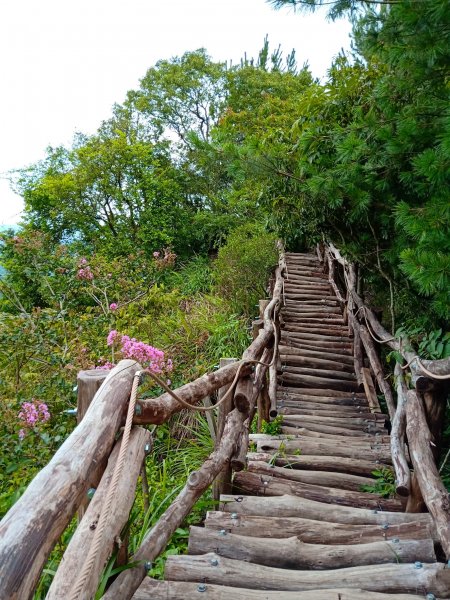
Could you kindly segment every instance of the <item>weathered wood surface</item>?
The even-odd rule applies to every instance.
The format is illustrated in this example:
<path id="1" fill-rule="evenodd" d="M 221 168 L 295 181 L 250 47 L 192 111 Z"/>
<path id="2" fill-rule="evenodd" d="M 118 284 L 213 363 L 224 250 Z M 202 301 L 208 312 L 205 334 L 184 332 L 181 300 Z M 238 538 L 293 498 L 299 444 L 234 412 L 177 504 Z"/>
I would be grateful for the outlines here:
<path id="1" fill-rule="evenodd" d="M 437 531 L 430 521 L 426 523 L 415 521 L 396 524 L 389 523 L 377 524 L 357 524 L 337 523 L 307 518 L 251 515 L 218 511 L 209 511 L 206 516 L 205 527 L 222 533 L 231 532 L 241 535 L 260 537 L 263 532 L 266 538 L 282 538 L 295 536 L 304 542 L 315 544 L 356 544 L 397 539 L 401 540 L 416 539 L 414 540 L 431 539 L 437 541 Z"/>
<path id="2" fill-rule="evenodd" d="M 90 472 L 109 455 L 114 442 L 114 438 L 123 418 L 135 373 L 142 368 L 133 360 L 123 360 L 110 372 L 99 390 L 81 422 L 58 450 L 48 464 L 34 478 L 25 492 L 0 523 L 0 577 L 2 593 L 8 600 L 29 598 L 35 586 L 49 554 L 73 516 L 81 500 L 87 492 Z"/>
<path id="3" fill-rule="evenodd" d="M 396 490 L 399 495 L 404 496 L 408 496 L 410 492 L 411 478 L 409 466 L 406 458 L 405 445 L 406 421 L 406 398 L 407 390 L 403 374 L 401 367 L 397 363 L 395 369 L 395 373 L 397 380 L 397 408 L 392 422 L 391 439 L 391 447 L 392 461 L 396 476 Z"/>
<path id="4" fill-rule="evenodd" d="M 249 461 L 261 461 L 279 466 L 286 466 L 292 470 L 330 471 L 344 474 L 359 475 L 363 477 L 370 478 L 375 470 L 381 466 L 375 461 L 370 461 L 362 459 L 355 459 L 331 456 L 295 455 L 284 454 L 280 455 L 272 454 L 268 452 L 249 452 L 247 455 Z"/>
<path id="5" fill-rule="evenodd" d="M 188 554 L 200 555 L 212 552 L 227 558 L 278 568 L 319 570 L 392 563 L 405 563 L 419 561 L 430 563 L 436 562 L 433 539 L 391 541 L 381 541 L 348 545 L 330 545 L 306 543 L 295 536 L 279 539 L 271 538 L 269 545 L 265 537 L 249 537 L 235 533 L 224 535 L 206 528 L 190 527 Z"/>
<path id="6" fill-rule="evenodd" d="M 204 555 L 168 556 L 165 568 L 165 578 L 172 581 L 201 581 L 225 585 L 231 581 L 240 587 L 246 587 L 251 589 L 270 590 L 302 591 L 339 586 L 344 582 L 347 587 L 359 588 L 371 591 L 397 593 L 414 593 L 419 590 L 446 597 L 450 592 L 450 570 L 444 570 L 444 565 L 440 563 L 424 564 L 418 569 L 414 564 L 392 564 L 363 566 L 317 572 L 300 570 L 283 569 L 253 564 L 250 570 L 245 562 L 222 557 L 213 552 Z"/>
<path id="7" fill-rule="evenodd" d="M 93 597 L 97 589 L 101 574 L 106 561 L 113 549 L 114 540 L 119 536 L 128 519 L 135 497 L 135 489 L 145 452 L 145 446 L 150 443 L 151 436 L 149 431 L 136 426 L 131 432 L 120 482 L 117 489 L 116 500 L 113 505 L 103 536 L 103 541 L 99 548 L 91 575 L 84 589 L 85 597 Z M 100 483 L 86 511 L 83 519 L 75 531 L 63 556 L 46 598 L 48 600 L 66 600 L 76 583 L 94 538 L 96 530 L 95 526 L 98 521 L 113 475 L 120 449 L 121 441 L 120 437 L 113 450 L 108 461 L 108 465 Z"/>
<path id="8" fill-rule="evenodd" d="M 292 439 L 292 436 L 287 436 L 288 439 L 270 439 L 262 440 L 257 442 L 257 450 L 264 452 L 285 452 L 289 454 L 293 454 L 299 451 L 304 455 L 325 456 L 332 456 L 357 459 L 364 453 L 365 460 L 379 461 L 379 464 L 391 464 L 391 457 L 389 449 L 386 445 L 378 445 L 374 444 L 372 448 L 367 448 L 362 452 L 360 446 L 350 445 L 344 441 L 339 442 L 335 440 L 329 441 L 303 437 L 304 438 Z"/>
<path id="9" fill-rule="evenodd" d="M 366 492 L 358 492 L 310 484 L 291 480 L 283 479 L 275 474 L 270 474 L 259 475 L 254 472 L 246 471 L 236 473 L 233 482 L 233 488 L 237 493 L 250 494 L 256 494 L 268 496 L 280 496 L 288 494 L 325 503 L 346 506 L 370 508 L 391 511 L 402 511 L 402 505 L 399 500 L 383 498 L 379 495 Z"/>
<path id="10" fill-rule="evenodd" d="M 358 476 L 346 473 L 341 473 L 322 471 L 310 471 L 291 468 L 285 468 L 273 465 L 269 465 L 265 462 L 248 460 L 247 470 L 254 473 L 266 474 L 298 482 L 337 488 L 347 490 L 360 491 L 362 485 L 373 485 L 374 480 L 368 477 Z"/>
<path id="11" fill-rule="evenodd" d="M 286 421 L 296 421 L 305 424 L 311 424 L 315 423 L 319 424 L 348 429 L 353 429 L 362 432 L 366 432 L 368 425 L 380 422 L 369 413 L 370 418 L 357 416 L 351 418 L 348 414 L 343 417 L 340 408 L 338 413 L 334 410 L 334 416 L 327 416 L 323 414 L 315 414 L 311 415 L 305 414 L 300 410 L 297 414 L 293 414 L 285 418 Z M 380 426 L 380 431 L 384 431 L 386 430 Z"/>
<path id="12" fill-rule="evenodd" d="M 355 524 L 365 524 L 386 525 L 413 522 L 433 526 L 433 521 L 429 513 L 413 513 L 391 512 L 374 509 L 357 508 L 325 503 L 290 495 L 276 496 L 248 496 L 233 494 L 235 495 L 222 495 L 221 500 L 221 510 L 232 513 L 264 516 L 269 515 L 276 515 L 280 517 L 300 517 L 310 519 L 327 521 L 332 523 Z"/>
<path id="13" fill-rule="evenodd" d="M 77 378 L 77 422 L 80 423 L 84 416 L 98 390 L 105 380 L 108 374 L 108 371 L 100 369 L 92 369 L 88 370 L 83 370 L 78 373 Z"/>
<path id="14" fill-rule="evenodd" d="M 188 582 L 158 581 L 147 577 L 133 597 L 133 600 L 199 600 L 199 589 L 205 592 L 205 597 L 209 600 L 362 600 L 416 600 L 423 599 L 423 595 L 397 594 L 393 595 L 358 589 L 339 588 L 298 592 L 276 591 L 264 591 L 263 596 L 261 591 L 242 588 Z"/>
<path id="15" fill-rule="evenodd" d="M 381 409 L 379 403 L 375 389 L 370 371 L 368 368 L 363 367 L 361 370 L 361 374 L 365 392 L 366 396 L 368 400 L 371 411 L 380 413 Z"/>
<path id="16" fill-rule="evenodd" d="M 411 458 L 416 476 L 426 505 L 435 522 L 441 543 L 446 556 L 450 560 L 450 497 L 440 478 L 433 456 L 430 445 L 431 439 L 431 434 L 427 424 L 423 405 L 416 391 L 410 389 L 407 394 L 406 412 L 407 416 L 407 433 Z"/>
<path id="17" fill-rule="evenodd" d="M 348 403 L 354 404 L 357 399 L 359 404 L 368 404 L 365 394 L 358 392 L 350 392 L 333 389 L 325 389 L 311 387 L 299 389 L 287 386 L 285 387 L 279 388 L 279 392 L 288 394 L 294 398 L 298 396 L 302 398 L 305 396 L 309 397 L 314 396 L 327 399 L 331 399 L 332 402 L 340 402 L 336 399 L 340 398 L 344 400 Z M 318 401 L 315 398 L 314 401 Z"/>

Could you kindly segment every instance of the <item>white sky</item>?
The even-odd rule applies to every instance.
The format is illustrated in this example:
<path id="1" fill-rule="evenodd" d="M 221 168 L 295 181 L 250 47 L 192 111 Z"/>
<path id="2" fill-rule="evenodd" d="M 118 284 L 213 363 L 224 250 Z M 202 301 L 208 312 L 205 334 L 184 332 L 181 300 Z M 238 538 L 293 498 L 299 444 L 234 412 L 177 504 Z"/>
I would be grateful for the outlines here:
<path id="1" fill-rule="evenodd" d="M 0 79 L 2 86 L 0 97 L 0 225 L 17 223 L 23 203 L 20 198 L 11 192 L 4 173 L 10 169 L 19 168 L 43 158 L 47 146 L 70 144 L 75 130 L 93 134 L 102 120 L 109 117 L 112 103 L 123 101 L 127 90 L 138 87 L 139 80 L 157 60 L 169 58 L 203 46 L 215 60 L 231 60 L 236 64 L 243 55 L 256 56 L 263 43 L 264 36 L 268 34 L 272 49 L 281 44 L 285 55 L 295 47 L 299 65 L 308 60 L 314 76 L 324 76 L 332 58 L 343 48 L 348 49 L 350 26 L 346 20 L 328 24 L 322 12 L 311 15 L 298 15 L 289 10 L 275 11 L 263 0 L 170 0 L 44 0 L 3 0 L 0 4 Z"/>

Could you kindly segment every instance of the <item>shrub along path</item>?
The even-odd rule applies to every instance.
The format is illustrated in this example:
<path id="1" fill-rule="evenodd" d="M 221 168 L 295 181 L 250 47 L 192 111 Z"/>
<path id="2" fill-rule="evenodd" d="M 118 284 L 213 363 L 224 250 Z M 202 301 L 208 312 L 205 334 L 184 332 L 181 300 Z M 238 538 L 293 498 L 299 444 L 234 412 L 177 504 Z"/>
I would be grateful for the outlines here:
<path id="1" fill-rule="evenodd" d="M 338 301 L 314 254 L 286 254 L 288 277 L 286 281 L 280 347 L 281 366 L 278 389 L 278 413 L 284 416 L 280 435 L 252 435 L 247 469 L 234 475 L 233 494 L 221 496 L 220 510 L 208 512 L 204 527 L 191 527 L 188 556 L 170 556 L 166 562 L 165 581 L 145 580 L 134 599 L 189 600 L 195 598 L 230 600 L 276 599 L 281 600 L 374 600 L 448 597 L 443 563 L 437 562 L 435 553 L 436 533 L 430 514 L 405 513 L 399 497 L 385 497 L 392 488 L 390 445 L 385 416 L 381 412 L 367 369 L 363 369 L 363 382 L 355 375 L 352 342 Z M 374 479 L 374 471 L 382 476 Z"/>

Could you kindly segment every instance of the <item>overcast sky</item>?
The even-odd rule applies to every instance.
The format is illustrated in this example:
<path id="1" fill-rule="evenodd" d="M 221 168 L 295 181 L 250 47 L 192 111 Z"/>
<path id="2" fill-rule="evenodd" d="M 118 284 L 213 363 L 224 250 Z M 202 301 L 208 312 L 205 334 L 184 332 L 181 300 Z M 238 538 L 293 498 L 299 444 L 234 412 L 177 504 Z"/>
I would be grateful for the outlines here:
<path id="1" fill-rule="evenodd" d="M 295 14 L 291 10 L 275 11 L 263 0 L 173 0 L 169 2 L 162 0 L 4 0 L 0 5 L 0 78 L 2 89 L 0 96 L 1 135 L 0 140 L 0 225 L 16 223 L 20 218 L 22 200 L 10 191 L 4 172 L 25 166 L 43 157 L 47 146 L 70 144 L 75 131 L 93 133 L 102 120 L 109 117 L 112 103 L 123 101 L 127 90 L 137 87 L 140 79 L 157 60 L 172 57 L 203 46 L 215 60 L 231 60 L 236 64 L 243 55 L 256 56 L 267 33 L 272 48 L 281 44 L 285 54 L 295 47 L 299 64 L 308 61 L 314 76 L 324 77 L 332 58 L 343 48 L 348 50 L 350 26 L 345 20 L 328 24 L 322 12 L 307 16 Z"/>

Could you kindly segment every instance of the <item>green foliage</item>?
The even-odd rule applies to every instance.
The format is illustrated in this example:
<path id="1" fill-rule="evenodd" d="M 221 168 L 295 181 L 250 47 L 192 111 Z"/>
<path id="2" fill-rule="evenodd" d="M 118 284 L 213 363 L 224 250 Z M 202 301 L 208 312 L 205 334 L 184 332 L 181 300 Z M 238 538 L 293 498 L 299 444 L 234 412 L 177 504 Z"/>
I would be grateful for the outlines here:
<path id="1" fill-rule="evenodd" d="M 230 234 L 225 245 L 220 248 L 217 260 L 214 269 L 214 274 L 217 288 L 220 294 L 229 301 L 234 310 L 250 315 L 255 311 L 254 307 L 258 300 L 266 296 L 265 287 L 268 279 L 270 268 L 277 264 L 276 236 L 265 232 L 259 224 L 250 223 L 238 228 Z"/>
<path id="2" fill-rule="evenodd" d="M 396 490 L 395 477 L 394 473 L 391 469 L 386 467 L 387 468 L 381 468 L 373 471 L 372 474 L 375 478 L 374 484 L 361 486 L 361 491 L 377 494 L 382 497 L 387 498 L 395 496 Z"/>
<path id="3" fill-rule="evenodd" d="M 271 435 L 277 435 L 281 433 L 281 429 L 283 422 L 283 415 L 279 415 L 272 420 L 268 422 L 262 419 L 261 428 L 261 433 Z M 257 415 L 255 415 L 251 427 L 251 433 L 257 433 Z"/>

